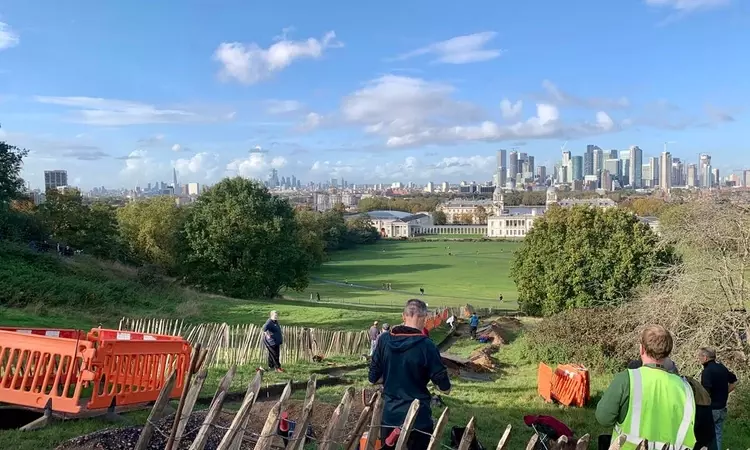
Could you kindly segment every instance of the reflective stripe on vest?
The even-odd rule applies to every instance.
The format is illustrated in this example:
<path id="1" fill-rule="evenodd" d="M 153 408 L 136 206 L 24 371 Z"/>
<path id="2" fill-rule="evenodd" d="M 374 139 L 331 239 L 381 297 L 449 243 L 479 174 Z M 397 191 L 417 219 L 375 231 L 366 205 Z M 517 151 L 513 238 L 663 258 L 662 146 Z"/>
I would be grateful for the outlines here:
<path id="1" fill-rule="evenodd" d="M 630 396 L 630 403 L 628 415 L 630 418 L 630 425 L 628 430 L 623 430 L 619 423 L 615 425 L 615 431 L 617 435 L 613 437 L 613 441 L 619 436 L 626 435 L 626 445 L 622 448 L 636 448 L 644 439 L 640 436 L 641 422 L 643 414 L 643 380 L 641 369 L 630 370 L 630 381 L 631 385 Z M 675 437 L 674 444 L 665 442 L 649 442 L 647 448 L 657 450 L 664 448 L 672 448 L 681 450 L 687 447 L 692 447 L 692 443 L 686 446 L 685 443 L 692 426 L 695 413 L 695 403 L 692 388 L 687 380 L 683 377 L 681 379 L 685 393 L 685 399 L 681 421 Z"/>

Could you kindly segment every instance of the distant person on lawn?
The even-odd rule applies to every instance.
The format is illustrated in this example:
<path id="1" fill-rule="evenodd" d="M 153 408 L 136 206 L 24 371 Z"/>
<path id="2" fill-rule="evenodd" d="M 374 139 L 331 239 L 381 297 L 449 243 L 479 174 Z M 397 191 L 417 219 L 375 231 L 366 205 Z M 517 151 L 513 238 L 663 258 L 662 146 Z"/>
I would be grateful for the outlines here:
<path id="1" fill-rule="evenodd" d="M 404 325 L 394 326 L 390 332 L 381 335 L 370 365 L 368 378 L 371 384 L 382 383 L 384 404 L 381 435 L 384 443 L 395 427 L 403 424 L 407 412 L 413 400 L 418 399 L 420 404 L 413 428 L 419 431 L 411 433 L 407 445 L 407 450 L 424 450 L 428 447 L 433 427 L 430 392 L 427 387 L 430 381 L 442 392 L 449 393 L 451 386 L 446 367 L 442 362 L 439 351 L 434 343 L 421 333 L 427 317 L 427 305 L 419 299 L 411 299 L 407 303 L 403 313 Z M 390 450 L 394 448 L 385 444 L 382 450 Z"/>
<path id="2" fill-rule="evenodd" d="M 378 321 L 374 321 L 372 326 L 368 329 L 368 335 L 371 342 L 371 346 L 369 355 L 371 358 L 375 350 L 378 338 L 380 334 L 380 331 L 378 327 Z"/>
<path id="3" fill-rule="evenodd" d="M 264 335 L 263 342 L 268 352 L 268 367 L 272 370 L 279 372 L 284 372 L 281 366 L 280 359 L 280 348 L 283 343 L 283 335 L 278 320 L 278 311 L 271 311 L 269 318 L 262 328 Z"/>

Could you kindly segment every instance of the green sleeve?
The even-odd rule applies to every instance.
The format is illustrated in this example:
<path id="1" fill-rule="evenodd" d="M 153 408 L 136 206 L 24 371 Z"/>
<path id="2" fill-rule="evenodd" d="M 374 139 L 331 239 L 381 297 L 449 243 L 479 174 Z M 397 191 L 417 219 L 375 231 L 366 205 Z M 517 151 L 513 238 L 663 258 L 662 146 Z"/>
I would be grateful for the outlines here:
<path id="1" fill-rule="evenodd" d="M 597 406 L 595 416 L 598 422 L 604 426 L 613 426 L 617 423 L 622 423 L 626 416 L 629 403 L 629 385 L 630 381 L 628 372 L 627 370 L 617 374 L 608 388 L 604 393 Z"/>

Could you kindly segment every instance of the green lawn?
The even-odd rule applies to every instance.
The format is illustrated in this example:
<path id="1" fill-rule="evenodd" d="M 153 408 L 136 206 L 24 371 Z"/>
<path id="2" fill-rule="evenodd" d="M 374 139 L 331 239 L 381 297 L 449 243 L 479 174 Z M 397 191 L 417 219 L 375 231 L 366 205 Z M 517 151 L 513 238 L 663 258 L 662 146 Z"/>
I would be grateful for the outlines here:
<path id="1" fill-rule="evenodd" d="M 421 297 L 431 305 L 440 306 L 453 306 L 469 303 L 475 306 L 488 306 L 515 309 L 517 296 L 515 285 L 508 275 L 514 252 L 521 245 L 516 242 L 503 241 L 473 242 L 449 242 L 382 241 L 374 245 L 333 253 L 330 260 L 313 274 L 315 278 L 307 290 L 302 293 L 288 292 L 287 296 L 308 301 L 311 294 L 319 293 L 322 300 L 326 301 L 373 305 L 400 305 L 408 297 L 419 296 L 419 288 L 425 288 L 425 296 Z M 392 291 L 382 290 L 383 283 L 391 283 Z M 498 294 L 504 295 L 503 304 L 498 301 Z"/>

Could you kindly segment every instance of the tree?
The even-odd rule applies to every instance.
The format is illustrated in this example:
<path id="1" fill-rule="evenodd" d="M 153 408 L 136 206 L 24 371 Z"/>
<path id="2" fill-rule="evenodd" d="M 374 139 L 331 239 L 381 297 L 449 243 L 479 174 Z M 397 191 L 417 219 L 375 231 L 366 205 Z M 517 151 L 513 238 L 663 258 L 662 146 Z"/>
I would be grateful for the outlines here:
<path id="1" fill-rule="evenodd" d="M 117 210 L 117 218 L 124 245 L 127 249 L 129 255 L 135 262 L 153 264 L 168 271 L 172 270 L 178 265 L 179 257 L 181 233 L 186 215 L 186 209 L 178 207 L 172 197 L 158 197 L 150 199 L 132 202 Z"/>
<path id="2" fill-rule="evenodd" d="M 50 232 L 53 239 L 61 244 L 86 252 L 98 257 L 118 259 L 122 256 L 122 250 L 114 207 L 101 203 L 95 203 L 90 206 L 85 204 L 79 191 L 75 190 L 61 192 L 51 189 L 47 194 L 46 201 L 40 208 L 40 215 L 45 226 Z"/>
<path id="3" fill-rule="evenodd" d="M 582 206 L 573 208 L 553 207 L 541 218 L 536 220 L 533 228 L 525 238 L 512 264 L 511 274 L 519 293 L 519 307 L 528 314 L 545 316 L 575 308 L 616 305 L 630 299 L 636 287 L 659 280 L 659 269 L 675 263 L 677 259 L 674 248 L 666 244 L 646 225 L 630 212 L 617 208 L 605 209 Z"/>
<path id="4" fill-rule="evenodd" d="M 295 218 L 298 223 L 298 235 L 301 245 L 304 250 L 310 257 L 314 266 L 320 265 L 325 259 L 326 255 L 325 250 L 326 246 L 322 236 L 320 224 L 320 213 L 309 209 L 297 209 L 295 212 Z"/>
<path id="5" fill-rule="evenodd" d="M 474 213 L 468 212 L 467 213 L 463 213 L 458 215 L 460 224 L 473 224 L 475 219 L 475 217 Z"/>
<path id="6" fill-rule="evenodd" d="M 641 197 L 637 198 L 629 199 L 623 202 L 622 206 L 628 209 L 637 215 L 642 217 L 655 216 L 661 215 L 670 205 L 663 199 L 652 197 Z"/>
<path id="7" fill-rule="evenodd" d="M 475 209 L 475 213 L 474 215 L 478 224 L 487 224 L 488 214 L 486 210 L 483 206 L 477 206 Z"/>
<path id="8" fill-rule="evenodd" d="M 24 157 L 28 155 L 27 149 L 20 149 L 3 141 L 0 141 L 0 204 L 7 204 L 8 202 L 21 196 L 24 186 L 24 182 L 20 175 Z"/>
<path id="9" fill-rule="evenodd" d="M 199 197 L 192 208 L 184 226 L 184 234 L 187 250 L 186 261 L 186 280 L 202 287 L 214 289 L 229 295 L 246 298 L 261 297 L 271 298 L 277 296 L 285 287 L 301 290 L 307 287 L 309 271 L 314 262 L 300 240 L 299 226 L 289 201 L 272 195 L 265 187 L 257 182 L 237 177 L 221 181 Z"/>
<path id="10" fill-rule="evenodd" d="M 447 223 L 447 219 L 446 214 L 442 211 L 438 210 L 433 213 L 433 218 L 435 226 L 436 225 L 446 225 Z"/>
<path id="11" fill-rule="evenodd" d="M 347 222 L 347 228 L 349 240 L 354 245 L 371 244 L 379 239 L 380 235 L 369 216 L 365 214 L 366 215 L 361 215 Z"/>

